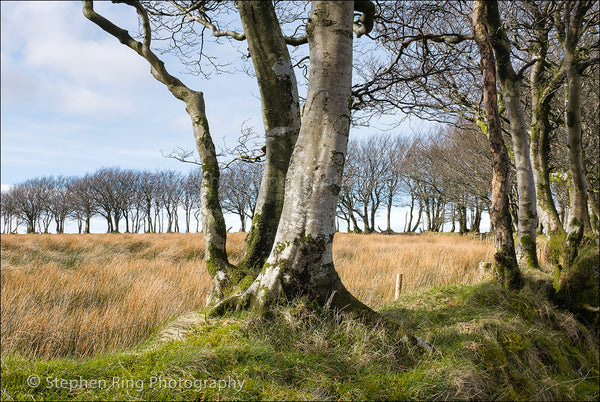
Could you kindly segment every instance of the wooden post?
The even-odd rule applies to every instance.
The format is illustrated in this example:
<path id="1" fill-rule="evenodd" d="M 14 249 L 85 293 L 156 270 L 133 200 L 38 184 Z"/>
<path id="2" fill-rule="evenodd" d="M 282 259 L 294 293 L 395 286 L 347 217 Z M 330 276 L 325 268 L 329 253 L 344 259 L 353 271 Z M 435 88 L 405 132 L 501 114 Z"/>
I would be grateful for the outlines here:
<path id="1" fill-rule="evenodd" d="M 396 280 L 395 291 L 394 300 L 397 301 L 398 301 L 400 293 L 401 293 L 403 277 L 403 274 L 398 273 L 396 276 Z"/>
<path id="2" fill-rule="evenodd" d="M 479 280 L 482 280 L 488 273 L 492 272 L 493 267 L 493 263 L 491 262 L 480 262 L 478 267 L 479 275 Z"/>

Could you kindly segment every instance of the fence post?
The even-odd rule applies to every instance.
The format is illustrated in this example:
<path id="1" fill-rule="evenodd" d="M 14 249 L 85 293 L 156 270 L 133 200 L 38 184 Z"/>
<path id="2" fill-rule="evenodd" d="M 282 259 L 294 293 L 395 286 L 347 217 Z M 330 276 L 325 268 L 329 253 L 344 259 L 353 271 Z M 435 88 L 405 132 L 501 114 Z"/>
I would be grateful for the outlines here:
<path id="1" fill-rule="evenodd" d="M 400 293 L 401 293 L 403 277 L 403 274 L 398 273 L 396 276 L 395 293 L 394 297 L 394 301 L 398 301 Z"/>
<path id="2" fill-rule="evenodd" d="M 481 280 L 487 275 L 485 274 L 492 272 L 493 267 L 493 263 L 491 262 L 480 262 L 478 266 L 478 270 L 479 278 L 477 279 Z"/>

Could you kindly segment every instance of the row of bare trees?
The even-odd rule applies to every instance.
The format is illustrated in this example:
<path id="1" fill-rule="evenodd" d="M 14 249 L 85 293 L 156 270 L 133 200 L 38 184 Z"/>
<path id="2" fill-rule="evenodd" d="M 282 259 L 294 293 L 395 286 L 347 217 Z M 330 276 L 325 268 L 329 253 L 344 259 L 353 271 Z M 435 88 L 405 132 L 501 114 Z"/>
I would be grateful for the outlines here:
<path id="1" fill-rule="evenodd" d="M 417 135 L 412 138 L 386 135 L 373 136 L 361 141 L 350 141 L 338 206 L 338 217 L 344 221 L 348 231 L 371 233 L 377 230 L 392 234 L 391 219 L 393 207 L 406 207 L 403 232 L 415 232 L 420 226 L 427 231 L 442 231 L 446 223 L 450 223 L 450 231 L 459 230 L 461 234 L 470 231 L 479 232 L 483 213 L 489 208 L 491 187 L 491 158 L 486 139 L 475 127 L 463 127 L 447 126 L 437 130 Z M 375 224 L 376 215 L 381 209 L 385 209 L 386 223 L 385 230 Z"/>
<path id="2" fill-rule="evenodd" d="M 15 233 L 20 226 L 25 226 L 27 233 L 49 233 L 53 224 L 57 233 L 64 233 L 67 218 L 76 222 L 79 233 L 90 233 L 92 217 L 98 216 L 106 220 L 107 232 L 177 232 L 200 231 L 200 169 L 191 170 L 187 175 L 170 170 L 152 172 L 103 167 L 94 173 L 79 177 L 44 177 L 31 179 L 13 186 L 1 195 L 2 233 Z M 221 201 L 226 210 L 240 216 L 243 230 L 246 220 L 252 216 L 260 179 L 260 165 L 239 163 L 231 166 L 221 177 Z M 179 221 L 183 215 L 184 222 Z"/>

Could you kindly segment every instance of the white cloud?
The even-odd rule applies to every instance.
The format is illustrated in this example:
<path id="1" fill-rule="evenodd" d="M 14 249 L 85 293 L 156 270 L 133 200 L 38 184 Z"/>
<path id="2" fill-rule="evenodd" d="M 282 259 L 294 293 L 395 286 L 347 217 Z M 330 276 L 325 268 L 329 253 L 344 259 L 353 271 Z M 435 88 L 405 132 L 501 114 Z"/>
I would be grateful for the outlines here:
<path id="1" fill-rule="evenodd" d="M 149 67 L 142 58 L 84 18 L 80 2 L 20 2 L 8 3 L 2 2 L 2 96 L 4 102 L 25 101 L 41 104 L 59 111 L 92 115 L 98 113 L 109 113 L 120 114 L 134 112 L 135 97 L 143 97 L 143 92 L 151 87 L 153 79 L 149 75 Z"/>

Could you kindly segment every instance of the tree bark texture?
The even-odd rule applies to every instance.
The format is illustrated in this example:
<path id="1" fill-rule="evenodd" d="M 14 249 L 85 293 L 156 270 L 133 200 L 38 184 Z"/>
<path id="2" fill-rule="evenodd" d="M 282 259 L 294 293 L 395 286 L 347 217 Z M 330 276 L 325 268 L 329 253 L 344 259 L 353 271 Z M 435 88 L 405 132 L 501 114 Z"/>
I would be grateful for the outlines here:
<path id="1" fill-rule="evenodd" d="M 511 136 L 515 162 L 518 194 L 518 240 L 517 255 L 520 266 L 528 268 L 539 268 L 536 249 L 537 211 L 537 204 L 534 178 L 530 155 L 530 150 L 524 114 L 521 104 L 520 78 L 513 69 L 511 58 L 511 45 L 503 28 L 498 8 L 498 2 L 494 0 L 484 2 L 486 10 L 483 14 L 496 57 L 496 66 L 498 79 L 502 90 L 502 95 L 510 123 Z"/>
<path id="2" fill-rule="evenodd" d="M 497 100 L 496 75 L 496 63 L 485 23 L 486 1 L 476 0 L 473 4 L 473 13 L 472 17 L 475 39 L 480 52 L 482 73 L 483 77 L 484 104 L 488 134 L 491 148 L 493 173 L 492 186 L 492 205 L 490 211 L 491 224 L 494 232 L 495 242 L 494 266 L 497 278 L 506 289 L 517 289 L 522 287 L 523 282 L 520 270 L 516 259 L 508 197 L 508 155 L 502 136 Z"/>
<path id="3" fill-rule="evenodd" d="M 261 102 L 266 142 L 266 161 L 251 228 L 246 240 L 246 252 L 238 266 L 252 270 L 256 275 L 260 271 L 272 248 L 283 206 L 285 185 L 285 179 L 293 149 L 301 126 L 297 83 L 290 57 L 273 5 L 272 1 L 243 1 L 238 3 L 239 12 L 252 59 L 261 96 Z"/>
<path id="4" fill-rule="evenodd" d="M 537 16 L 534 27 L 538 40 L 534 55 L 538 60 L 533 64 L 530 76 L 532 111 L 532 115 L 530 127 L 530 145 L 537 199 L 539 216 L 549 236 L 565 233 L 551 193 L 548 159 L 550 152 L 550 135 L 551 131 L 550 122 L 551 102 L 562 81 L 563 74 L 559 73 L 551 79 L 547 71 L 547 58 L 549 39 L 549 27 L 542 16 Z"/>

